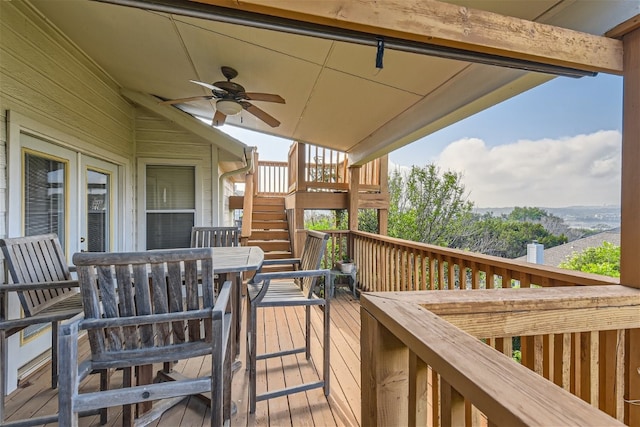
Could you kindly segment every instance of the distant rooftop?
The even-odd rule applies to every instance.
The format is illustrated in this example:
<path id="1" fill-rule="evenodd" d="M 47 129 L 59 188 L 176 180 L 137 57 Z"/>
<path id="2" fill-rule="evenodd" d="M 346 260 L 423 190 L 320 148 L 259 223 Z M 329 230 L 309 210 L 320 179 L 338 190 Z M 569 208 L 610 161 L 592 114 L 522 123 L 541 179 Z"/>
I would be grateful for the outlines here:
<path id="1" fill-rule="evenodd" d="M 552 266 L 557 266 L 568 259 L 575 253 L 579 253 L 588 248 L 601 246 L 605 241 L 620 246 L 620 227 L 609 230 L 583 238 L 572 241 L 565 244 L 550 248 L 544 250 L 543 259 L 543 265 Z M 526 261 L 528 257 L 524 256 L 516 259 Z"/>

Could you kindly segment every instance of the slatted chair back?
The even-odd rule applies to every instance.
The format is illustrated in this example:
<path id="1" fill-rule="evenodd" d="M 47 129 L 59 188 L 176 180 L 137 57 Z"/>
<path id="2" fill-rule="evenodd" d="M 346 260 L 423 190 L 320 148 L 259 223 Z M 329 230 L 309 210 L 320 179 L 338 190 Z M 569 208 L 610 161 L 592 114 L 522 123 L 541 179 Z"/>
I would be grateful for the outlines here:
<path id="1" fill-rule="evenodd" d="M 236 227 L 193 227 L 191 234 L 191 248 L 208 247 L 232 247 L 240 245 L 240 230 Z"/>
<path id="2" fill-rule="evenodd" d="M 83 300 L 85 323 L 90 326 L 92 319 L 100 319 L 105 325 L 88 328 L 93 367 L 118 367 L 131 365 L 131 360 L 138 360 L 146 364 L 176 360 L 211 353 L 211 319 L 205 321 L 203 313 L 215 306 L 213 287 L 213 252 L 211 248 L 180 249 L 124 253 L 78 253 L 72 258 L 77 269 Z M 135 317 L 183 312 L 182 320 L 154 323 L 147 317 L 143 324 Z"/>
<path id="3" fill-rule="evenodd" d="M 0 246 L 2 250 L 7 268 L 13 283 L 40 283 L 70 280 L 71 276 L 64 253 L 58 239 L 57 235 L 52 234 L 10 238 L 0 240 Z M 30 317 L 77 293 L 77 288 L 44 288 L 17 292 L 25 317 Z"/>
<path id="4" fill-rule="evenodd" d="M 328 240 L 330 236 L 326 233 L 310 230 L 308 230 L 300 261 L 299 270 L 317 270 L 321 268 L 321 262 L 324 255 Z M 307 276 L 302 278 L 296 279 L 304 294 L 310 298 L 316 283 L 318 276 Z"/>

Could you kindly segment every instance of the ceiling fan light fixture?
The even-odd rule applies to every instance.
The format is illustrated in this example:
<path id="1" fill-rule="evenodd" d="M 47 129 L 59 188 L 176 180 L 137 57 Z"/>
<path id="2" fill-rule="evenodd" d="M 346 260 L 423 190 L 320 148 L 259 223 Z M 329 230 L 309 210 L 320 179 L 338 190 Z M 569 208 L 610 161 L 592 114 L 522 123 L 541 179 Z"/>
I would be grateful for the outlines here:
<path id="1" fill-rule="evenodd" d="M 223 99 L 216 102 L 216 109 L 222 113 L 228 116 L 236 115 L 242 111 L 243 107 L 237 102 L 233 100 L 227 100 Z"/>

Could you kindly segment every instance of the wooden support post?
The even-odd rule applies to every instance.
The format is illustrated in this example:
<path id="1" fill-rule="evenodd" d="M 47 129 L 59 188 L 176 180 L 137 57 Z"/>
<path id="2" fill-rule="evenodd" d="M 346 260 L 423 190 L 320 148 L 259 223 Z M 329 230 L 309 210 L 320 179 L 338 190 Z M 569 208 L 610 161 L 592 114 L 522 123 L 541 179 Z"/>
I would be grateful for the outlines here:
<path id="1" fill-rule="evenodd" d="M 389 209 L 379 209 L 378 212 L 378 220 L 379 234 L 384 236 L 388 235 L 388 227 Z"/>
<path id="2" fill-rule="evenodd" d="M 624 54 L 623 67 L 624 84 L 623 89 L 623 126 L 622 149 L 621 234 L 621 285 L 640 288 L 640 265 L 637 261 L 637 255 L 640 251 L 640 181 L 640 116 L 640 29 L 636 29 L 623 37 Z M 637 403 L 640 399 L 640 329 L 628 330 L 625 339 L 625 362 L 626 366 L 625 391 L 625 424 L 630 425 L 640 425 L 640 407 Z"/>
<path id="3" fill-rule="evenodd" d="M 296 178 L 297 186 L 296 191 L 307 191 L 307 175 L 306 158 L 305 160 L 306 152 L 306 144 L 298 142 L 297 145 L 297 180 Z"/>
<path id="4" fill-rule="evenodd" d="M 365 310 L 361 309 L 361 396 L 362 406 L 361 413 L 362 425 L 376 426 L 407 425 L 409 421 L 408 412 L 409 369 L 408 365 L 409 355 L 407 347 Z"/>
<path id="5" fill-rule="evenodd" d="M 379 159 L 380 161 L 380 177 L 379 175 L 380 183 L 380 193 L 384 195 L 389 195 L 388 163 L 388 154 Z M 385 209 L 378 209 L 378 229 L 380 235 L 388 235 L 388 223 L 389 211 L 388 207 Z"/>
<path id="6" fill-rule="evenodd" d="M 360 182 L 360 166 L 349 167 L 350 174 L 349 191 L 349 230 L 358 231 L 358 213 L 359 199 L 358 201 Z"/>

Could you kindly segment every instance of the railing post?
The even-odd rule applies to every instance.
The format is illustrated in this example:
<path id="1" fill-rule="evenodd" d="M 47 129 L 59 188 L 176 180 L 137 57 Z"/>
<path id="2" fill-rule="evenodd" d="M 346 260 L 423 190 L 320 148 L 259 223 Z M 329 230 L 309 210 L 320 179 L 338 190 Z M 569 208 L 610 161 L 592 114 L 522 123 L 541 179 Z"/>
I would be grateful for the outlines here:
<path id="1" fill-rule="evenodd" d="M 640 264 L 637 260 L 637 255 L 640 250 L 640 216 L 636 213 L 640 212 L 640 189 L 638 182 L 637 167 L 640 157 L 640 29 L 636 29 L 623 37 L 624 56 L 623 63 L 624 76 L 623 91 L 623 113 L 621 201 L 621 284 L 640 288 Z M 640 399 L 640 329 L 627 330 L 625 354 L 626 373 L 625 390 L 625 424 L 630 425 L 640 425 L 640 407 L 637 403 Z"/>
<path id="2" fill-rule="evenodd" d="M 348 212 L 349 218 L 349 230 L 354 231 L 358 231 L 358 207 L 359 199 L 358 201 L 360 182 L 360 166 L 353 166 L 349 168 L 350 172 L 349 193 L 349 208 Z"/>
<path id="3" fill-rule="evenodd" d="M 378 426 L 407 425 L 409 421 L 408 411 L 409 369 L 409 356 L 407 347 L 396 337 L 381 324 L 365 309 L 361 309 L 361 394 L 362 410 L 361 417 L 363 426 Z"/>
<path id="4" fill-rule="evenodd" d="M 306 157 L 307 148 L 306 144 L 298 142 L 297 145 L 297 158 L 293 160 L 297 162 L 297 179 L 296 177 L 297 186 L 296 191 L 307 191 L 307 176 L 306 172 L 307 170 L 305 157 Z"/>

